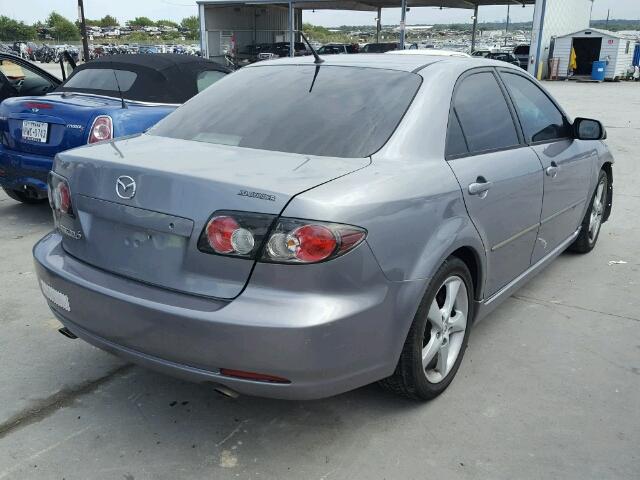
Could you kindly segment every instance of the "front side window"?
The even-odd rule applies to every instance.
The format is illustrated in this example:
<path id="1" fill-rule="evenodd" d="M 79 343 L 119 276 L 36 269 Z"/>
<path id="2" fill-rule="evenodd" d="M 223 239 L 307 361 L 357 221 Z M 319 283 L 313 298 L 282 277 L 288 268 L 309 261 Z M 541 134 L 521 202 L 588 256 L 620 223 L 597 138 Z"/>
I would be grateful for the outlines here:
<path id="1" fill-rule="evenodd" d="M 543 142 L 567 138 L 571 138 L 571 128 L 561 112 L 542 90 L 531 81 L 521 75 L 502 72 L 502 77 L 509 91 L 521 122 L 527 143 Z"/>
<path id="2" fill-rule="evenodd" d="M 3 59 L 0 59 L 0 71 L 5 77 L 16 93 L 23 96 L 30 95 L 42 95 L 50 91 L 56 87 L 50 81 L 41 75 L 22 65 L 9 59 Z"/>
<path id="3" fill-rule="evenodd" d="M 519 145 L 519 140 L 514 122 L 504 96 L 492 72 L 483 72 L 470 75 L 463 79 L 456 89 L 453 105 L 453 110 L 459 121 L 460 127 L 470 153 L 478 153 L 486 151 L 499 150 Z M 456 128 L 455 122 L 450 122 L 450 128 Z M 459 134 L 449 131 L 454 138 Z M 457 142 L 459 150 L 461 142 Z"/>
<path id="4" fill-rule="evenodd" d="M 381 69 L 329 66 L 299 65 L 273 66 L 264 65 L 242 69 L 215 84 L 162 120 L 151 130 L 150 134 L 180 139 L 258 149 L 311 155 L 352 158 L 371 156 L 386 143 L 396 128 L 421 84 L 421 77 L 413 73 Z"/>

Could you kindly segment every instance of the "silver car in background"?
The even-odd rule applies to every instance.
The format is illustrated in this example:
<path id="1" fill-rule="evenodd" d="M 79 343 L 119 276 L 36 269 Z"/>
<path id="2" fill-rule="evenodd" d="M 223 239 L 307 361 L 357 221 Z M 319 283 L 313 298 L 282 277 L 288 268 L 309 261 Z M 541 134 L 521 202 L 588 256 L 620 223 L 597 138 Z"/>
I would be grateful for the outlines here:
<path id="1" fill-rule="evenodd" d="M 570 119 L 537 81 L 515 66 L 483 59 L 413 55 L 347 55 L 328 57 L 322 64 L 309 57 L 261 62 L 234 73 L 187 102 L 146 134 L 67 151 L 57 156 L 49 183 L 56 228 L 33 248 L 41 288 L 67 336 L 78 337 L 136 363 L 231 392 L 288 399 L 310 399 L 330 396 L 377 381 L 399 394 L 418 399 L 432 399 L 450 384 L 462 360 L 472 326 L 567 248 L 586 254 L 596 245 L 601 225 L 611 213 L 613 159 L 603 140 L 607 135 L 598 120 Z"/>

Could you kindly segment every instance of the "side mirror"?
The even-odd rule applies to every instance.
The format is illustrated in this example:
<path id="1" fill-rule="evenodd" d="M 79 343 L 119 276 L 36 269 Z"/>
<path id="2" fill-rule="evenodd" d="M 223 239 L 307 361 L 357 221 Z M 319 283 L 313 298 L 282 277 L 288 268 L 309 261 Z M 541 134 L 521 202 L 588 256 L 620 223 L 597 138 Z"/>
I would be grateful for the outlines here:
<path id="1" fill-rule="evenodd" d="M 607 134 L 605 129 L 601 122 L 597 120 L 582 118 L 576 118 L 573 125 L 575 138 L 581 140 L 603 140 L 607 138 Z"/>

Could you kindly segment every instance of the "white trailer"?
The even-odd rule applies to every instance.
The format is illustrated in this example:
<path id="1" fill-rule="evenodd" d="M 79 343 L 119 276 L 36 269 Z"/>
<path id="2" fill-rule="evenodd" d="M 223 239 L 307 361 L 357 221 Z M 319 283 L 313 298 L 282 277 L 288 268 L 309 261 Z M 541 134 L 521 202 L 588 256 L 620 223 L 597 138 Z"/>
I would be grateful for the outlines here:
<path id="1" fill-rule="evenodd" d="M 572 49 L 576 51 L 577 63 L 577 68 L 573 73 L 578 76 L 591 75 L 593 61 L 606 61 L 605 79 L 612 80 L 625 76 L 627 69 L 632 65 L 635 43 L 632 38 L 609 31 L 591 28 L 583 30 L 556 38 L 554 50 L 552 56 L 560 60 L 559 67 L 559 77 L 564 78 L 569 76 L 570 57 Z"/>

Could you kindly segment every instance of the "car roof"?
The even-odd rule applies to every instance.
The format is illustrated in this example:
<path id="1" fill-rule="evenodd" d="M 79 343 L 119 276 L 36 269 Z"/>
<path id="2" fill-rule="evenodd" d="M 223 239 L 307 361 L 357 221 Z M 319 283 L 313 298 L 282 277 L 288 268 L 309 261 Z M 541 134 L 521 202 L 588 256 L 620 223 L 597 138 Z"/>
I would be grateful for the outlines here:
<path id="1" fill-rule="evenodd" d="M 175 104 L 181 104 L 197 94 L 197 76 L 204 71 L 216 70 L 226 73 L 231 73 L 229 69 L 212 61 L 189 55 L 169 54 L 122 54 L 102 57 L 82 64 L 76 68 L 65 82 L 56 89 L 57 92 L 76 92 L 120 97 L 120 92 L 114 91 L 73 86 L 74 78 L 86 70 L 112 69 L 117 70 L 125 70 L 135 73 L 132 85 L 123 95 L 125 99 L 145 102 Z"/>
<path id="2" fill-rule="evenodd" d="M 432 56 L 447 57 L 447 56 L 468 58 L 471 56 L 463 52 L 454 51 L 450 50 L 432 49 L 412 49 L 408 50 L 394 50 L 385 53 L 388 55 L 417 55 Z"/>
<path id="3" fill-rule="evenodd" d="M 198 64 L 218 65 L 211 60 L 192 55 L 184 55 L 169 53 L 147 54 L 142 54 L 119 54 L 99 57 L 86 63 L 86 65 L 98 65 L 116 63 L 123 65 L 126 64 L 137 65 L 160 71 L 172 68 L 177 65 Z M 158 48 L 155 46 L 142 46 L 139 48 Z"/>
<path id="4" fill-rule="evenodd" d="M 453 63 L 458 65 L 458 68 L 491 67 L 497 66 L 506 68 L 510 65 L 503 62 L 474 57 L 419 55 L 389 55 L 385 53 L 378 54 L 349 54 L 320 56 L 324 61 L 321 65 L 349 67 L 373 68 L 412 72 L 417 72 L 425 67 L 436 63 L 449 64 Z M 290 57 L 254 63 L 244 68 L 256 68 L 269 65 L 314 65 L 314 56 L 305 56 L 303 57 Z"/>

